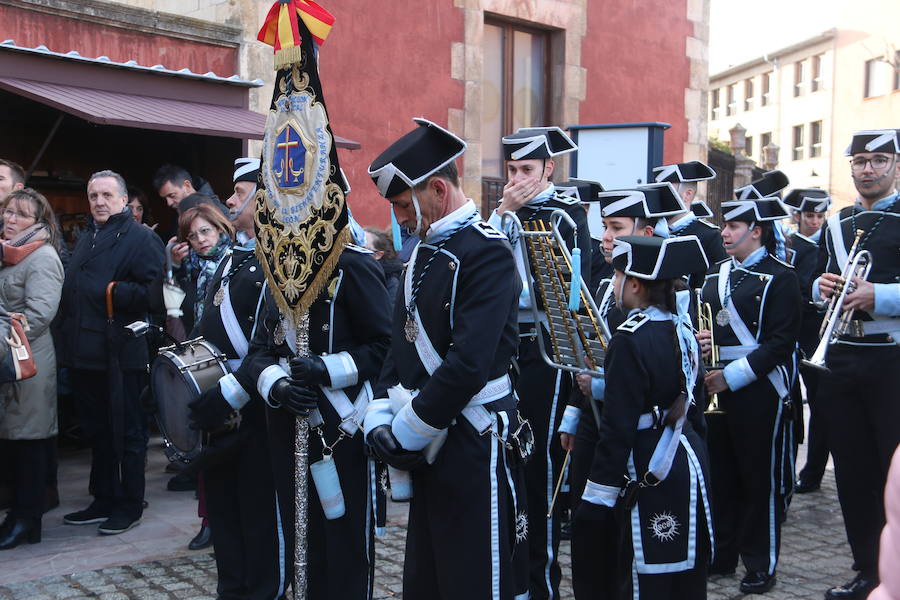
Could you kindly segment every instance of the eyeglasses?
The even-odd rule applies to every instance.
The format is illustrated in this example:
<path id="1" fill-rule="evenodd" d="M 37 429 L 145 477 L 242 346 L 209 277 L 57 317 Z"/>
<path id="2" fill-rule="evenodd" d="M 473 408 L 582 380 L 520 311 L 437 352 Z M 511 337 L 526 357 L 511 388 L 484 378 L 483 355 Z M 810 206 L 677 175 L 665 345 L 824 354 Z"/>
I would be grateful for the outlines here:
<path id="1" fill-rule="evenodd" d="M 857 172 L 865 170 L 867 164 L 870 164 L 873 170 L 881 170 L 888 166 L 892 161 L 892 157 L 883 156 L 879 155 L 868 159 L 861 157 L 854 158 L 850 161 L 851 169 Z"/>
<path id="2" fill-rule="evenodd" d="M 5 208 L 2 213 L 4 218 L 8 220 L 14 217 L 18 220 L 18 219 L 22 219 L 26 220 L 30 219 L 34 220 L 35 216 L 22 213 L 9 208 Z"/>
<path id="3" fill-rule="evenodd" d="M 197 232 L 193 232 L 188 234 L 187 239 L 193 242 L 197 241 L 201 237 L 205 238 L 209 237 L 218 231 L 213 228 L 209 227 L 201 227 Z"/>

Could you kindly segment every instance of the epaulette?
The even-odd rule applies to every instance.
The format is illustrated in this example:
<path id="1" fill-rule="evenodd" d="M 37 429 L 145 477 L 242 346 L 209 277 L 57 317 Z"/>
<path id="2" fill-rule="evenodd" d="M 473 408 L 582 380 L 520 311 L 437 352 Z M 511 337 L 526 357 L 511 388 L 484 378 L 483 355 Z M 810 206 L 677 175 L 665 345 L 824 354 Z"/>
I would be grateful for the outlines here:
<path id="1" fill-rule="evenodd" d="M 704 219 L 697 219 L 697 222 L 712 229 L 719 230 L 720 228 L 716 225 Z"/>
<path id="2" fill-rule="evenodd" d="M 506 235 L 488 223 L 483 221 L 477 221 L 472 224 L 472 228 L 473 228 L 485 237 L 491 239 L 506 239 Z"/>
<path id="3" fill-rule="evenodd" d="M 650 321 L 650 316 L 642 312 L 638 312 L 631 316 L 618 327 L 617 330 L 626 333 L 633 333 L 643 325 Z"/>
<path id="4" fill-rule="evenodd" d="M 563 196 L 558 193 L 554 193 L 553 199 L 563 204 L 568 205 L 575 205 L 580 203 L 578 199 L 570 196 Z"/>
<path id="5" fill-rule="evenodd" d="M 352 243 L 345 243 L 345 249 L 353 251 L 362 254 L 366 254 L 370 255 L 375 253 L 374 252 L 366 248 L 357 245 Z"/>

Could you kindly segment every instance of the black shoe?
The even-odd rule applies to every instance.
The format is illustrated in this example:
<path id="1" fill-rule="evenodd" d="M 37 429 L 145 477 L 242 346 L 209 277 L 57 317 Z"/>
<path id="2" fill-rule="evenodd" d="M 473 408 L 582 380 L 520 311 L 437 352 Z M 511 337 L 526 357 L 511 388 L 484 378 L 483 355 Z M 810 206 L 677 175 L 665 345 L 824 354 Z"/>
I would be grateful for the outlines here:
<path id="1" fill-rule="evenodd" d="M 840 586 L 829 589 L 825 594 L 825 600 L 864 600 L 877 585 L 878 581 L 874 578 L 866 577 L 862 573 L 859 573 L 850 581 Z"/>
<path id="2" fill-rule="evenodd" d="M 41 525 L 39 520 L 20 518 L 14 520 L 7 533 L 0 538 L 0 550 L 8 550 L 14 548 L 26 540 L 30 544 L 40 543 L 41 539 Z"/>
<path id="3" fill-rule="evenodd" d="M 189 550 L 200 550 L 208 548 L 212 546 L 211 529 L 208 525 L 203 525 L 197 534 L 190 542 L 188 546 Z"/>
<path id="4" fill-rule="evenodd" d="M 103 535 L 115 535 L 123 533 L 135 527 L 141 522 L 141 517 L 133 518 L 121 514 L 114 515 L 104 521 L 98 528 L 98 532 Z"/>
<path id="5" fill-rule="evenodd" d="M 820 489 L 821 481 L 810 481 L 799 479 L 795 485 L 794 492 L 798 494 L 802 494 L 809 493 L 816 491 Z"/>
<path id="6" fill-rule="evenodd" d="M 71 525 L 84 525 L 100 523 L 108 519 L 110 516 L 109 510 L 102 510 L 97 507 L 95 502 L 86 509 L 64 515 L 64 523 Z"/>
<path id="7" fill-rule="evenodd" d="M 764 572 L 753 571 L 746 574 L 740 584 L 740 591 L 745 594 L 762 594 L 767 592 L 772 589 L 776 582 L 776 577 L 774 574 L 770 575 Z"/>
<path id="8" fill-rule="evenodd" d="M 178 474 L 169 479 L 167 486 L 168 491 L 192 491 L 196 490 L 197 484 L 196 477 L 182 474 Z"/>

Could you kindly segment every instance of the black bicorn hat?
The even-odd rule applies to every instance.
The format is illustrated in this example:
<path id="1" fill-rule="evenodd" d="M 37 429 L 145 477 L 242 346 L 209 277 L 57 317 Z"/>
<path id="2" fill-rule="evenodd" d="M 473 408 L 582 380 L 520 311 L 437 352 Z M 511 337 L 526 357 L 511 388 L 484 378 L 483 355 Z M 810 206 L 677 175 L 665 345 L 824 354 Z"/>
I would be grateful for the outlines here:
<path id="1" fill-rule="evenodd" d="M 667 217 L 685 212 L 686 209 L 680 196 L 670 182 L 665 182 L 638 186 L 633 189 L 617 190 L 602 192 L 597 195 L 601 203 L 603 217 L 619 217 L 650 218 Z"/>
<path id="2" fill-rule="evenodd" d="M 786 175 L 780 170 L 775 170 L 764 173 L 761 178 L 754 181 L 750 184 L 734 190 L 735 196 L 737 200 L 753 200 L 765 198 L 776 195 L 789 185 L 789 181 Z"/>
<path id="3" fill-rule="evenodd" d="M 258 178 L 261 161 L 260 158 L 246 157 L 235 159 L 234 163 L 233 183 L 244 181 L 251 182 L 255 184 L 258 182 Z"/>
<path id="4" fill-rule="evenodd" d="M 768 221 L 777 221 L 789 216 L 788 210 L 777 196 L 753 200 L 739 200 L 722 203 L 723 221 L 741 221 L 753 223 Z"/>
<path id="5" fill-rule="evenodd" d="M 577 145 L 558 127 L 529 127 L 518 129 L 515 133 L 502 138 L 502 143 L 505 160 L 547 159 L 577 150 Z"/>
<path id="6" fill-rule="evenodd" d="M 717 174 L 711 167 L 700 161 L 689 161 L 687 162 L 660 166 L 653 169 L 656 182 L 686 183 L 691 182 L 696 182 L 715 179 Z"/>
<path id="7" fill-rule="evenodd" d="M 853 134 L 852 140 L 845 152 L 845 156 L 852 156 L 859 153 L 876 152 L 882 152 L 892 154 L 900 154 L 900 130 L 894 129 L 881 129 L 879 130 L 869 130 L 859 131 Z"/>
<path id="8" fill-rule="evenodd" d="M 798 212 L 810 212 L 823 213 L 827 211 L 831 203 L 831 199 L 828 193 L 824 190 L 817 188 L 796 188 L 784 197 L 783 202 L 789 208 Z"/>
<path id="9" fill-rule="evenodd" d="M 414 118 L 417 128 L 401 137 L 377 157 L 368 168 L 368 173 L 382 196 L 390 198 L 417 185 L 453 161 L 465 152 L 467 145 L 464 141 L 447 130 L 424 118 Z"/>
<path id="10" fill-rule="evenodd" d="M 663 238 L 654 236 L 623 236 L 615 239 L 612 255 L 612 267 L 626 275 L 646 280 L 663 280 L 679 278 L 692 273 L 705 272 L 709 266 L 707 258 L 698 238 L 692 234 L 688 236 Z"/>
<path id="11" fill-rule="evenodd" d="M 573 198 L 581 203 L 595 202 L 599 201 L 598 195 L 605 190 L 599 182 L 576 179 L 572 179 L 566 182 L 555 184 L 556 191 L 561 195 L 565 197 Z"/>
<path id="12" fill-rule="evenodd" d="M 695 200 L 691 202 L 690 209 L 696 217 L 703 219 L 704 218 L 713 218 L 714 214 L 710 207 L 702 200 Z"/>

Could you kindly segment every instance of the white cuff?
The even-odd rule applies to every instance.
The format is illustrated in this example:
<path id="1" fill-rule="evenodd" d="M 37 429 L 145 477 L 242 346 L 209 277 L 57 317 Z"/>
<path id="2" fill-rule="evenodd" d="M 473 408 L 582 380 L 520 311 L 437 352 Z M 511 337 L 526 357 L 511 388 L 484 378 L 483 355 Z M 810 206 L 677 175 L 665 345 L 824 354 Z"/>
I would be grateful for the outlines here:
<path id="1" fill-rule="evenodd" d="M 367 408 L 363 423 L 364 437 L 367 437 L 370 432 L 377 427 L 383 425 L 390 425 L 393 420 L 394 416 L 390 400 L 386 398 L 379 398 L 371 401 Z"/>
<path id="2" fill-rule="evenodd" d="M 581 411 L 578 407 L 571 405 L 567 405 L 560 425 L 558 428 L 558 432 L 574 435 L 576 434 L 578 424 L 580 419 Z"/>
<path id="3" fill-rule="evenodd" d="M 598 484 L 589 480 L 586 483 L 581 499 L 596 505 L 611 507 L 615 506 L 622 488 Z"/>
<path id="4" fill-rule="evenodd" d="M 757 380 L 757 376 L 752 370 L 746 357 L 743 357 L 728 364 L 723 370 L 723 374 L 730 390 L 735 391 L 744 387 Z"/>
<path id="5" fill-rule="evenodd" d="M 593 378 L 591 384 L 591 393 L 593 398 L 597 400 L 603 400 L 605 393 L 605 378 Z"/>
<path id="6" fill-rule="evenodd" d="M 817 277 L 812 283 L 810 291 L 811 295 L 811 300 L 818 303 L 822 301 L 822 297 L 821 297 L 819 288 L 819 284 L 821 277 Z"/>
<path id="7" fill-rule="evenodd" d="M 168 315 L 166 316 L 172 317 L 179 318 L 183 316 L 183 311 L 180 309 L 168 309 L 166 314 Z"/>
<path id="8" fill-rule="evenodd" d="M 223 396 L 230 405 L 236 410 L 240 410 L 250 401 L 250 396 L 247 392 L 240 384 L 233 374 L 229 373 L 219 379 L 219 385 Z"/>
<path id="9" fill-rule="evenodd" d="M 325 365 L 329 375 L 331 383 L 330 389 L 340 389 L 356 385 L 358 381 L 358 369 L 353 359 L 349 353 L 345 351 L 334 354 L 327 354 L 320 357 L 323 361 Z"/>
<path id="10" fill-rule="evenodd" d="M 442 430 L 433 427 L 424 422 L 414 411 L 412 403 L 408 403 L 397 413 L 392 422 L 392 431 L 396 439 L 404 449 L 412 451 L 422 450 L 434 439 L 439 436 Z"/>
<path id="11" fill-rule="evenodd" d="M 873 285 L 875 298 L 874 305 L 874 314 L 884 316 L 895 317 L 900 315 L 900 284 L 882 283 L 877 283 Z"/>
<path id="12" fill-rule="evenodd" d="M 274 364 L 263 370 L 257 381 L 257 390 L 264 400 L 268 400 L 270 391 L 273 385 L 279 380 L 290 376 L 279 364 Z"/>

